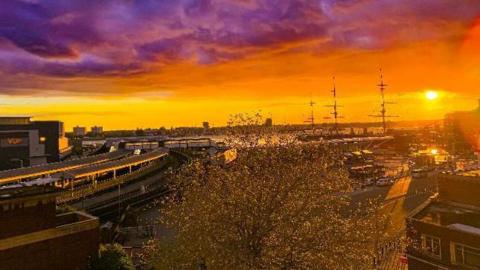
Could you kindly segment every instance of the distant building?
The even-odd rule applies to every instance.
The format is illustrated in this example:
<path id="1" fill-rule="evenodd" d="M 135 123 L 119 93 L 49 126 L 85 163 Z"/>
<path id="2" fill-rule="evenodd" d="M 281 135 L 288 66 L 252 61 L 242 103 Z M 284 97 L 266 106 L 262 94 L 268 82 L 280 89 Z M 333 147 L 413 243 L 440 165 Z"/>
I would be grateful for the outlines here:
<path id="1" fill-rule="evenodd" d="M 480 99 L 479 102 L 479 107 L 473 111 L 465 111 L 449 113 L 445 117 L 444 122 L 444 126 L 446 139 L 447 151 L 454 154 L 463 154 L 473 152 L 480 152 Z"/>
<path id="2" fill-rule="evenodd" d="M 76 137 L 82 137 L 86 135 L 86 128 L 84 127 L 77 126 L 73 128 L 73 135 Z"/>
<path id="3" fill-rule="evenodd" d="M 91 127 L 91 132 L 92 136 L 98 136 L 103 134 L 103 127 L 101 126 L 95 126 Z"/>
<path id="4" fill-rule="evenodd" d="M 202 125 L 204 129 L 204 130 L 208 130 L 210 127 L 209 122 L 203 122 Z"/>
<path id="5" fill-rule="evenodd" d="M 266 118 L 264 125 L 264 126 L 268 127 L 272 127 L 273 126 L 273 122 L 272 118 Z"/>
<path id="6" fill-rule="evenodd" d="M 29 117 L 0 117 L 0 170 L 36 165 L 48 162 L 55 162 L 59 161 L 71 153 L 71 147 L 69 147 L 67 139 L 64 134 L 63 123 L 58 121 L 31 121 Z"/>
<path id="7" fill-rule="evenodd" d="M 40 186 L 0 190 L 0 269 L 85 269 L 90 256 L 94 256 L 98 250 L 99 240 L 99 222 L 97 218 L 78 212 L 56 212 L 56 202 L 57 188 Z"/>
<path id="8" fill-rule="evenodd" d="M 407 219 L 407 234 L 408 240 L 407 254 L 409 270 L 467 269 L 480 269 L 480 196 L 480 174 L 463 175 L 439 175 L 438 194 L 431 198 L 425 203 L 411 213 Z"/>

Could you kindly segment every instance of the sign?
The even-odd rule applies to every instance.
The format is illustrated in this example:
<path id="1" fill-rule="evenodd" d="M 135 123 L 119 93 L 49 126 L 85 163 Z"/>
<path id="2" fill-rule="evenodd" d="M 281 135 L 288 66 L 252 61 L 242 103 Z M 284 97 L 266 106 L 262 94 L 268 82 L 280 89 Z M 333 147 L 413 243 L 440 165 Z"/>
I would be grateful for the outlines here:
<path id="1" fill-rule="evenodd" d="M 28 138 L 25 138 L 14 137 L 10 138 L 5 138 L 0 140 L 0 147 L 13 147 L 28 146 Z"/>

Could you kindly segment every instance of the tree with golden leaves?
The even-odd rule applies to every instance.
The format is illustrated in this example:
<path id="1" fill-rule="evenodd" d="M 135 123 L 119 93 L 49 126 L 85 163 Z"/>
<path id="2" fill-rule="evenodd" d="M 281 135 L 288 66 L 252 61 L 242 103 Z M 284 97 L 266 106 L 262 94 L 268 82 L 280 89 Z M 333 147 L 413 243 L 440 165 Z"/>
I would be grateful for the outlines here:
<path id="1" fill-rule="evenodd" d="M 172 237 L 152 242 L 144 253 L 149 265 L 156 269 L 334 269 L 371 269 L 374 243 L 376 235 L 375 226 L 370 205 L 357 205 L 352 212 L 348 194 L 351 190 L 350 182 L 343 167 L 341 153 L 320 144 L 300 144 L 289 138 L 283 138 L 254 124 L 238 126 L 229 144 L 238 148 L 238 159 L 226 166 L 215 162 L 196 161 L 186 165 L 182 170 L 172 176 L 172 193 L 162 206 L 160 223 L 172 230 Z"/>

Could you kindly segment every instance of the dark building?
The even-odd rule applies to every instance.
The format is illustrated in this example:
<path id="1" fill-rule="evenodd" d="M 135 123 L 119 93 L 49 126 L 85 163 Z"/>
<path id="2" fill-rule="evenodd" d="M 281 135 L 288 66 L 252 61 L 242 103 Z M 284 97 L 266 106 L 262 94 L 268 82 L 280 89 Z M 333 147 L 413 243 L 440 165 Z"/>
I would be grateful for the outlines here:
<path id="1" fill-rule="evenodd" d="M 103 134 L 103 127 L 101 126 L 95 126 L 91 127 L 91 136 L 95 137 L 102 136 Z"/>
<path id="2" fill-rule="evenodd" d="M 68 146 L 68 141 L 64 134 L 63 123 L 58 121 L 31 121 L 29 117 L 0 117 L 0 170 L 36 165 L 48 162 L 57 162 L 61 160 L 71 152 L 71 147 Z"/>
<path id="3" fill-rule="evenodd" d="M 29 187 L 6 189 L 0 190 L 0 269 L 42 270 L 69 269 L 85 269 L 89 258 L 95 255 L 98 250 L 99 242 L 99 222 L 97 218 L 78 212 L 56 211 L 56 197 L 58 190 L 52 187 L 37 187 Z"/>
<path id="4" fill-rule="evenodd" d="M 202 125 L 203 129 L 206 130 L 210 129 L 210 125 L 209 122 L 203 122 Z"/>
<path id="5" fill-rule="evenodd" d="M 264 126 L 268 127 L 272 127 L 273 126 L 273 122 L 272 118 L 266 118 L 264 125 Z"/>
<path id="6" fill-rule="evenodd" d="M 440 175 L 437 194 L 411 213 L 407 219 L 407 236 L 409 240 L 407 251 L 409 270 L 467 269 L 480 269 L 480 176 L 470 175 Z"/>

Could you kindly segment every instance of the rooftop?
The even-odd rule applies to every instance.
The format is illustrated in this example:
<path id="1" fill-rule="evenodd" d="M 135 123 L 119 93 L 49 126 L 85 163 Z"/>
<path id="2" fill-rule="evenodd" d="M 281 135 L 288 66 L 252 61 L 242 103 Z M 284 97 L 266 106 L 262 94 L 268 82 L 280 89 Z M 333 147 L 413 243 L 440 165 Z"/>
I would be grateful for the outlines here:
<path id="1" fill-rule="evenodd" d="M 30 122 L 30 116 L 0 116 L 0 125 L 14 125 L 23 124 L 21 125 L 29 124 Z"/>
<path id="2" fill-rule="evenodd" d="M 480 209 L 476 209 L 460 205 L 444 202 L 432 200 L 428 205 L 419 212 L 412 217 L 415 219 L 427 223 L 448 227 L 453 229 L 458 228 L 463 228 L 480 229 Z"/>
<path id="3" fill-rule="evenodd" d="M 10 200 L 13 199 L 30 197 L 42 195 L 40 196 L 53 196 L 61 190 L 59 189 L 54 187 L 48 186 L 32 186 L 30 187 L 25 187 L 5 189 L 0 189 L 0 203 L 4 201 Z"/>

